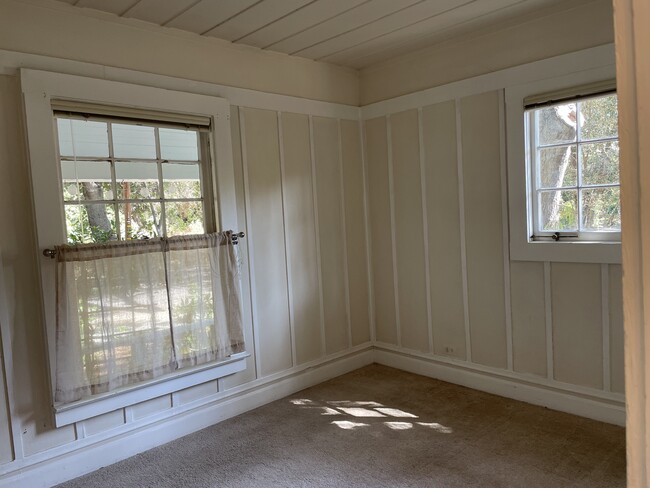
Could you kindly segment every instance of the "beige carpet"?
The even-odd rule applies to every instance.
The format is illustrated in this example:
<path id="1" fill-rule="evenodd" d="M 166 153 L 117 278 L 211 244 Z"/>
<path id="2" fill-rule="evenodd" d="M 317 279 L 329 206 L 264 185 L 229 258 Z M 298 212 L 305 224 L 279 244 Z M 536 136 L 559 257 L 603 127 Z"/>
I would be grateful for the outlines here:
<path id="1" fill-rule="evenodd" d="M 377 365 L 372 365 L 306 390 L 60 486 L 65 488 L 206 487 L 431 487 L 502 487 L 597 488 L 625 486 L 625 448 L 624 429 L 484 393 Z"/>

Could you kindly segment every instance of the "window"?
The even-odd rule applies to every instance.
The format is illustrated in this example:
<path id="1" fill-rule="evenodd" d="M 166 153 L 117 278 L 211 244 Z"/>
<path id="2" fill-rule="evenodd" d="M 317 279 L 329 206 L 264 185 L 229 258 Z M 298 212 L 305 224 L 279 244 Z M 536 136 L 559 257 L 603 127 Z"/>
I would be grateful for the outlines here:
<path id="1" fill-rule="evenodd" d="M 206 127 L 193 127 L 127 119 L 116 119 L 65 112 L 55 112 L 59 160 L 61 171 L 67 241 L 71 244 L 166 237 L 188 234 L 201 234 L 215 229 L 209 183 L 208 132 Z"/>
<path id="2" fill-rule="evenodd" d="M 535 75 L 536 79 L 507 87 L 504 92 L 505 112 L 504 132 L 507 168 L 509 237 L 510 256 L 511 260 L 586 263 L 621 263 L 620 187 L 618 165 L 618 141 L 615 66 L 613 56 L 610 60 L 597 57 L 587 60 L 585 66 L 569 64 L 562 58 L 551 60 Z"/>
<path id="3" fill-rule="evenodd" d="M 230 119 L 230 103 L 222 98 L 148 86 L 41 71 L 21 69 L 21 84 L 24 103 L 38 246 L 42 251 L 65 243 L 98 243 L 116 249 L 133 245 L 148 249 L 159 246 L 166 258 L 156 257 L 158 263 L 169 266 L 167 289 L 159 293 L 170 304 L 165 311 L 177 324 L 186 318 L 183 307 L 185 296 L 174 291 L 185 287 L 187 280 L 194 279 L 184 262 L 181 273 L 174 267 L 186 249 L 205 248 L 201 242 L 211 236 L 186 236 L 213 232 L 217 229 L 238 229 Z M 170 374 L 73 402 L 54 405 L 55 425 L 62 426 L 210 381 L 245 369 L 248 353 L 238 353 L 221 362 L 203 362 L 206 349 L 184 340 L 197 321 L 183 321 L 174 334 L 175 360 L 170 363 L 165 355 L 159 363 L 178 365 Z M 54 400 L 57 381 L 57 299 L 55 291 L 55 270 L 60 261 L 42 257 L 39 261 L 51 392 Z M 116 272 L 112 285 L 119 288 L 128 274 Z M 74 313 L 79 307 L 73 299 L 67 311 Z M 138 343 L 129 339 L 125 343 L 134 351 Z M 108 288 L 94 286 L 93 293 L 104 293 Z M 77 268 L 76 256 L 64 263 Z M 81 248 L 94 251 L 102 246 L 89 245 Z M 98 374 L 103 375 L 103 361 L 98 361 Z M 131 273 L 136 279 L 143 273 Z M 60 354 L 59 358 L 75 360 Z"/>
<path id="4" fill-rule="evenodd" d="M 615 92 L 589 97 L 531 106 L 527 108 L 525 121 L 528 126 L 529 163 L 530 177 L 533 188 L 529 205 L 534 232 L 533 239 L 574 240 L 620 240 L 621 217 L 620 206 L 618 122 L 617 97 Z"/>

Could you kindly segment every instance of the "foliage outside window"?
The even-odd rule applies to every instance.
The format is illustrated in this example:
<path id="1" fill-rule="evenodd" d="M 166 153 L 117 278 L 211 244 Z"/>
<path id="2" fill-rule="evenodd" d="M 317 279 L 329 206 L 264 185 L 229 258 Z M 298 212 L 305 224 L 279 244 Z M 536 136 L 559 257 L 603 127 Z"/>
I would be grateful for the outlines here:
<path id="1" fill-rule="evenodd" d="M 620 203 L 618 120 L 617 94 L 607 94 L 583 99 L 569 100 L 530 109 L 525 113 L 528 126 L 529 162 L 532 186 L 531 204 L 534 238 L 545 238 L 583 240 L 620 240 L 621 217 Z"/>
<path id="2" fill-rule="evenodd" d="M 204 134 L 195 128 L 161 126 L 153 123 L 103 119 L 98 117 L 84 118 L 77 115 L 56 114 L 58 149 L 61 170 L 67 240 L 71 244 L 166 237 L 190 234 L 204 234 L 210 219 L 206 219 L 205 192 L 210 188 L 204 183 L 201 156 Z"/>

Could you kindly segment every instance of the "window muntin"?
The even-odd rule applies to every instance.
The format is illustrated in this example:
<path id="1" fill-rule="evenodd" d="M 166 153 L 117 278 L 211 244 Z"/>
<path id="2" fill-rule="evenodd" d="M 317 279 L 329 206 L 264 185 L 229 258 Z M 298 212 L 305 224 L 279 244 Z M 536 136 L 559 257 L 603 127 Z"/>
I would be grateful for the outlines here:
<path id="1" fill-rule="evenodd" d="M 116 119 L 98 116 L 86 117 L 65 113 L 55 113 L 58 145 L 58 158 L 61 170 L 63 199 L 67 241 L 72 244 L 163 237 L 187 234 L 200 234 L 216 229 L 210 189 L 208 161 L 208 132 L 197 127 L 175 126 L 165 123 Z"/>
<path id="2" fill-rule="evenodd" d="M 526 116 L 529 152 L 529 164 L 532 186 L 530 207 L 534 233 L 533 238 L 550 238 L 566 240 L 620 240 L 620 200 L 617 94 L 609 94 L 571 100 L 527 109 Z"/>

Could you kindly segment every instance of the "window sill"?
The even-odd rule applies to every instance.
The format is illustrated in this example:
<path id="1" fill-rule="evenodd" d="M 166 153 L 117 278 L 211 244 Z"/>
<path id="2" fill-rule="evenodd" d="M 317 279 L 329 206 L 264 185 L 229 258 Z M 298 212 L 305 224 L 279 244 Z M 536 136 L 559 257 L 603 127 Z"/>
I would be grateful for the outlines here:
<path id="1" fill-rule="evenodd" d="M 621 243 L 613 241 L 608 242 L 602 241 L 528 241 L 523 239 L 519 242 L 512 240 L 510 246 L 510 258 L 515 261 L 539 261 L 617 264 L 621 264 Z"/>
<path id="2" fill-rule="evenodd" d="M 215 364 L 203 365 L 181 372 L 116 391 L 106 393 L 65 405 L 54 405 L 54 420 L 57 428 L 113 411 L 178 391 L 242 371 L 246 369 L 246 360 L 251 354 L 244 352 L 233 355 L 228 359 Z"/>

